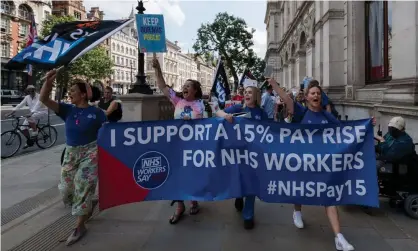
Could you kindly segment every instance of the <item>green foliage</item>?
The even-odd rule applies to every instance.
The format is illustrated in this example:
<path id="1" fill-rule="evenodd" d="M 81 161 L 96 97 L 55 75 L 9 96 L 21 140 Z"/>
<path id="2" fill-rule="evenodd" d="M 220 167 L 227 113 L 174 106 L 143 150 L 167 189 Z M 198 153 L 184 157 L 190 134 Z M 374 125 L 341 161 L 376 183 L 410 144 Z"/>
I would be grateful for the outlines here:
<path id="1" fill-rule="evenodd" d="M 262 82 L 265 80 L 264 73 L 266 65 L 265 61 L 262 59 L 258 57 L 254 57 L 250 64 L 248 66 L 249 69 L 258 82 Z"/>
<path id="2" fill-rule="evenodd" d="M 42 25 L 42 29 L 39 35 L 42 39 L 50 34 L 52 29 L 55 25 L 68 22 L 77 21 L 77 20 L 75 17 L 71 16 L 56 16 L 50 15 L 47 19 L 43 20 Z"/>
<path id="3" fill-rule="evenodd" d="M 112 70 L 113 64 L 112 60 L 107 56 L 105 48 L 99 46 L 88 52 L 80 58 L 74 61 L 70 66 L 72 75 L 82 76 L 90 82 L 96 79 L 101 79 L 106 77 L 112 74 Z"/>
<path id="4" fill-rule="evenodd" d="M 60 70 L 57 76 L 57 80 L 58 86 L 63 87 L 68 86 L 69 80 L 74 77 L 83 78 L 90 82 L 96 80 L 105 78 L 112 74 L 113 62 L 109 56 L 107 56 L 105 48 L 104 48 L 99 45 L 85 54 L 81 57 L 74 61 L 74 62 L 64 69 Z M 41 37 L 45 37 L 49 35 L 53 27 L 58 24 L 67 22 L 78 21 L 72 16 L 64 16 L 60 17 L 56 16 L 49 16 L 42 24 L 42 30 L 40 34 Z"/>
<path id="5" fill-rule="evenodd" d="M 201 55 L 209 59 L 208 56 L 217 51 L 223 59 L 228 72 L 233 76 L 236 86 L 238 83 L 238 72 L 243 72 L 249 61 L 251 61 L 254 56 L 254 51 L 250 48 L 254 45 L 253 40 L 253 34 L 255 30 L 248 31 L 248 26 L 244 20 L 224 12 L 216 15 L 215 20 L 211 23 L 202 24 L 197 33 L 197 38 L 193 48 L 197 54 Z"/>

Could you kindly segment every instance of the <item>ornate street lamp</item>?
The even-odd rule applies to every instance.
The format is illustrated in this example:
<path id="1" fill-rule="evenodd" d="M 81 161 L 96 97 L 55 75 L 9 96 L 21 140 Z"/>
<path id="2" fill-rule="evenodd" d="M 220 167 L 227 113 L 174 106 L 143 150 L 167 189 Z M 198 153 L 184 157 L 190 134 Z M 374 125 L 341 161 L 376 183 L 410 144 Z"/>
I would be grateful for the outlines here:
<path id="1" fill-rule="evenodd" d="M 153 92 L 149 85 L 146 82 L 146 76 L 144 71 L 144 67 L 145 61 L 144 53 L 141 53 L 141 51 L 139 45 L 139 39 L 138 42 L 138 48 L 137 46 L 138 54 L 138 73 L 136 76 L 136 81 L 133 85 L 129 92 L 130 93 L 152 94 L 153 94 Z M 139 1 L 138 0 L 138 5 L 136 8 L 138 14 L 144 14 L 145 9 L 143 4 L 143 0 Z"/>

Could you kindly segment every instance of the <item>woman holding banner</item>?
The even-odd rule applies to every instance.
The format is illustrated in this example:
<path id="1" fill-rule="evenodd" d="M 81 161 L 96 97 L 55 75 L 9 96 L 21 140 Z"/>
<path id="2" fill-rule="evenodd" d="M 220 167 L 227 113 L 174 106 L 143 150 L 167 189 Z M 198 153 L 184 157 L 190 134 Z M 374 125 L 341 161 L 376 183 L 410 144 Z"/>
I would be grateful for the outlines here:
<path id="1" fill-rule="evenodd" d="M 282 99 L 290 113 L 293 114 L 292 122 L 304 124 L 321 124 L 328 123 L 337 124 L 341 123 L 329 112 L 324 110 L 321 104 L 321 97 L 322 89 L 319 85 L 318 81 L 311 79 L 304 93 L 306 104 L 306 108 L 297 102 L 294 102 L 285 91 L 280 88 L 277 82 L 273 79 L 268 79 L 269 82 Z M 335 235 L 335 241 L 336 249 L 345 251 L 354 250 L 354 248 L 344 237 L 341 233 L 340 224 L 337 207 L 335 206 L 328 206 L 325 210 Z M 302 218 L 301 210 L 302 206 L 300 205 L 294 205 L 293 219 L 294 223 L 297 228 L 303 228 L 304 224 Z"/>
<path id="2" fill-rule="evenodd" d="M 59 103 L 49 98 L 52 89 L 53 83 L 57 73 L 56 70 L 48 72 L 46 82 L 42 87 L 40 95 L 40 101 L 65 121 L 66 137 L 66 149 L 62 165 L 59 189 L 63 197 L 64 203 L 72 206 L 72 214 L 77 216 L 77 225 L 67 240 L 67 245 L 71 245 L 83 237 L 87 230 L 85 223 L 92 214 L 94 207 L 92 200 L 94 196 L 98 178 L 97 139 L 98 132 L 102 125 L 106 120 L 106 115 L 102 110 L 94 106 L 89 105 L 88 101 L 93 102 L 99 100 L 100 96 L 100 89 L 92 87 L 87 83 L 79 81 L 74 83 L 71 87 L 69 95 L 71 104 Z"/>
<path id="3" fill-rule="evenodd" d="M 261 94 L 260 90 L 256 87 L 252 86 L 248 86 L 244 92 L 244 104 L 236 104 L 227 108 L 223 110 L 218 110 L 215 116 L 224 118 L 228 121 L 232 123 L 234 114 L 246 113 L 250 115 L 252 119 L 263 120 L 268 120 L 268 116 L 266 112 L 261 108 Z M 254 218 L 255 200 L 255 196 L 246 196 L 244 205 L 244 198 L 237 198 L 235 201 L 235 207 L 238 211 L 242 211 L 242 216 L 244 220 L 244 229 L 252 229 L 254 226 Z"/>
<path id="4" fill-rule="evenodd" d="M 155 70 L 156 80 L 158 86 L 165 96 L 168 97 L 175 107 L 174 116 L 175 119 L 184 119 L 186 120 L 203 118 L 205 109 L 204 105 L 202 101 L 203 94 L 200 82 L 194 80 L 188 79 L 183 86 L 182 91 L 182 97 L 179 97 L 173 89 L 168 87 L 165 82 L 161 68 L 158 60 L 154 54 L 153 65 Z M 185 206 L 184 201 L 176 200 L 178 201 L 172 201 L 171 205 L 177 202 L 177 209 L 176 211 L 169 220 L 170 224 L 176 224 L 180 220 L 183 215 L 185 211 Z M 189 215 L 196 215 L 200 209 L 197 201 L 192 201 L 191 206 L 189 210 Z"/>

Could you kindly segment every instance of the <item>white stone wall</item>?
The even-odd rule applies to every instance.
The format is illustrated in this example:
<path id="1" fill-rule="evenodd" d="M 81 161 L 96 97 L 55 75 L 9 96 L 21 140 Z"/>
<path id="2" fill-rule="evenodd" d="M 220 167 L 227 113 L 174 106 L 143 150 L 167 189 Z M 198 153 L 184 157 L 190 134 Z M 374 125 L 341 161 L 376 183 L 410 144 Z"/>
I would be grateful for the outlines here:
<path id="1" fill-rule="evenodd" d="M 136 76 L 138 72 L 138 63 L 137 59 L 138 55 L 138 42 L 137 38 L 135 25 L 131 25 L 118 32 L 111 37 L 110 42 L 110 56 L 114 63 L 113 72 L 111 79 L 111 84 L 110 84 L 113 89 L 113 91 L 122 94 L 127 94 L 130 88 L 131 84 L 136 82 Z"/>
<path id="2" fill-rule="evenodd" d="M 347 114 L 349 119 L 360 119 L 371 116 L 375 116 L 382 127 L 386 127 L 391 117 L 401 115 L 407 120 L 410 135 L 418 142 L 418 113 L 417 109 L 418 99 L 418 2 L 395 1 L 391 2 L 392 37 L 390 41 L 391 79 L 374 83 L 366 83 L 366 65 L 365 58 L 366 30 L 365 1 L 278 1 L 273 3 L 267 2 L 265 22 L 268 33 L 268 45 L 266 55 L 266 63 L 279 68 L 274 70 L 273 75 L 278 78 L 282 86 L 288 88 L 299 85 L 304 75 L 317 79 L 334 102 L 344 119 Z M 279 27 L 272 25 L 277 20 Z"/>

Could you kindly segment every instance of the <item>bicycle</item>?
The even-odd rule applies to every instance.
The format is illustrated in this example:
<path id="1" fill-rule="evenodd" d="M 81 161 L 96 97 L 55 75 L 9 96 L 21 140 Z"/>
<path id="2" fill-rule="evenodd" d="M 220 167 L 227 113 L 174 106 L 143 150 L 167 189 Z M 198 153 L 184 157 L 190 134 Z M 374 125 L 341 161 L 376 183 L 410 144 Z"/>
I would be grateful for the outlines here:
<path id="1" fill-rule="evenodd" d="M 1 134 L 1 140 L 2 144 L 1 153 L 1 159 L 9 158 L 15 155 L 21 147 L 22 141 L 21 133 L 26 139 L 28 144 L 32 145 L 35 143 L 38 147 L 42 149 L 46 149 L 52 147 L 56 143 L 58 134 L 56 128 L 50 125 L 49 121 L 45 124 L 41 124 L 39 119 L 36 125 L 39 133 L 35 136 L 26 136 L 21 128 L 22 127 L 27 127 L 29 130 L 30 126 L 28 125 L 24 125 L 20 124 L 20 120 L 27 118 L 24 116 L 16 116 L 12 115 L 8 118 L 14 118 L 14 121 L 12 123 L 14 129 L 6 131 Z M 15 140 L 17 140 L 17 147 L 13 150 L 11 154 L 6 155 L 5 152 L 12 145 Z M 50 145 L 42 145 L 42 143 L 46 143 L 49 139 Z M 55 137 L 53 136 L 55 133 Z"/>

